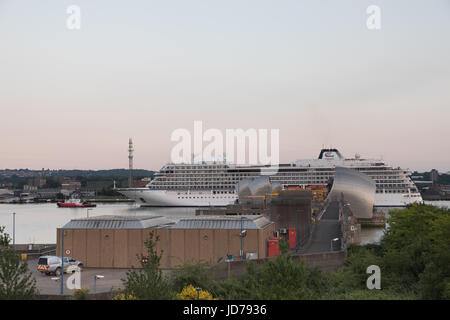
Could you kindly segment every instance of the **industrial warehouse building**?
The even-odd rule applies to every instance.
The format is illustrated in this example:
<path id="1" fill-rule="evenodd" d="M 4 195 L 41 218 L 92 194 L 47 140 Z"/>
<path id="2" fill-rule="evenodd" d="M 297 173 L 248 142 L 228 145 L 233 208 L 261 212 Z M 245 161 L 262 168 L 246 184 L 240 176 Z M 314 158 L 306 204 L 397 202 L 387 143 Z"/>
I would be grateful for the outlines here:
<path id="1" fill-rule="evenodd" d="M 310 237 L 311 233 L 312 213 L 312 204 L 313 194 L 311 190 L 303 190 L 294 189 L 290 190 L 283 190 L 277 193 L 261 196 L 245 196 L 239 199 L 239 204 L 230 205 L 225 208 L 203 208 L 196 210 L 196 215 L 223 215 L 227 216 L 232 215 L 246 215 L 257 214 L 267 216 L 275 225 L 275 229 L 278 238 L 289 241 L 289 246 L 292 250 L 298 246 L 300 247 L 306 243 Z M 277 248 L 274 252 L 278 252 Z"/>
<path id="2" fill-rule="evenodd" d="M 263 216 L 204 216 L 182 219 L 176 223 L 164 217 L 140 216 L 131 217 L 127 216 L 103 216 L 72 220 L 64 226 L 64 249 L 65 255 L 83 261 L 86 267 L 113 268 L 123 268 L 140 267 L 138 256 L 146 254 L 145 240 L 149 238 L 149 234 L 153 231 L 159 238 L 156 248 L 159 253 L 162 249 L 161 268 L 171 268 L 187 263 L 206 262 L 212 264 L 222 261 L 229 255 L 239 260 L 241 248 L 241 238 L 244 257 L 263 258 L 267 257 L 267 240 L 272 239 L 275 229 L 275 224 Z M 57 251 L 59 256 L 62 246 L 62 231 L 60 227 L 57 231 Z"/>
<path id="3" fill-rule="evenodd" d="M 82 219 L 73 219 L 64 226 L 64 248 L 65 256 L 69 256 L 82 261 L 86 267 L 115 268 L 126 268 L 140 265 L 136 255 L 144 253 L 144 239 L 148 236 L 149 230 L 164 227 L 174 223 L 163 217 L 141 216 L 128 217 L 126 216 L 99 216 Z M 61 255 L 61 248 L 62 242 L 61 233 L 61 229 L 57 229 L 57 255 Z"/>
<path id="4" fill-rule="evenodd" d="M 282 190 L 277 197 L 273 197 L 271 204 L 271 219 L 275 224 L 276 231 L 284 230 L 289 232 L 288 238 L 290 242 L 294 241 L 298 241 L 298 245 L 304 245 L 310 236 L 311 230 L 312 207 L 311 203 L 312 199 L 312 192 L 308 190 Z M 294 235 L 290 234 L 294 231 Z M 296 247 L 291 245 L 291 248 Z"/>

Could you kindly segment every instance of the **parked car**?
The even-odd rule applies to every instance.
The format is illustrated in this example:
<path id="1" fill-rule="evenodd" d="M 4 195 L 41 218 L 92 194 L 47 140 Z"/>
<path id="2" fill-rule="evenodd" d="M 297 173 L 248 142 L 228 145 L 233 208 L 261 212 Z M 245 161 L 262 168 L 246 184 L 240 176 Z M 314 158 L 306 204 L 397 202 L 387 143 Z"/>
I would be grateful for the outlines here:
<path id="1" fill-rule="evenodd" d="M 55 256 L 41 256 L 38 261 L 37 270 L 48 275 L 53 274 L 57 276 L 61 275 L 61 270 L 62 266 L 61 257 Z M 83 267 L 83 263 L 70 257 L 64 257 L 64 273 L 72 273 L 76 271 L 81 271 Z"/>

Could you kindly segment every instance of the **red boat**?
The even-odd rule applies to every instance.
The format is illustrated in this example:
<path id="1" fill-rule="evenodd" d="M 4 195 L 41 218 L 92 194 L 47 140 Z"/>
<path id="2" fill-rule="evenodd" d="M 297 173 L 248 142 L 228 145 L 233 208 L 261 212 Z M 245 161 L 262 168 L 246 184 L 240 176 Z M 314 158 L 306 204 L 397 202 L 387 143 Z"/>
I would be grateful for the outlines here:
<path id="1" fill-rule="evenodd" d="M 76 199 L 70 199 L 66 202 L 58 202 L 57 205 L 58 207 L 65 208 L 81 208 L 96 207 L 96 204 L 91 203 L 84 201 L 83 201 Z"/>

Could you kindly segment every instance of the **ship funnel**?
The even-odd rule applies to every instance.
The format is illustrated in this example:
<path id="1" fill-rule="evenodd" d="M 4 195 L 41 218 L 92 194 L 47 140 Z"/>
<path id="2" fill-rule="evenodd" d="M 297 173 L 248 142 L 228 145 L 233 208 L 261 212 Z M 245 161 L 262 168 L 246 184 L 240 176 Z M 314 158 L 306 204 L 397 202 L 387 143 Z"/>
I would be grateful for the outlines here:
<path id="1" fill-rule="evenodd" d="M 336 149 L 322 149 L 319 155 L 319 159 L 332 160 L 344 159 L 344 158 L 340 152 Z"/>

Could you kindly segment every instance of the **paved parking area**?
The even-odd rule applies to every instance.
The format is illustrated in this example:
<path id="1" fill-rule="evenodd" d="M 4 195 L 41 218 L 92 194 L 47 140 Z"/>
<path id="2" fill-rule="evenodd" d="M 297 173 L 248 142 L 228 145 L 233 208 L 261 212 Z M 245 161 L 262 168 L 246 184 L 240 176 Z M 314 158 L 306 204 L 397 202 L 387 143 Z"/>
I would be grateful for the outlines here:
<path id="1" fill-rule="evenodd" d="M 84 268 L 81 274 L 81 287 L 85 287 L 89 288 L 91 294 L 94 292 L 94 279 L 95 275 L 101 275 L 105 277 L 96 281 L 96 293 L 104 292 L 108 292 L 114 289 L 122 288 L 124 283 L 120 280 L 126 278 L 126 273 L 127 269 L 111 269 L 89 268 Z M 60 282 L 51 279 L 56 277 L 53 275 L 48 276 L 42 273 L 37 270 L 37 259 L 28 260 L 28 266 L 33 275 L 36 280 L 36 286 L 40 293 L 41 294 L 60 294 Z M 64 294 L 72 294 L 72 291 L 67 288 L 65 283 L 64 289 Z M 70 274 L 64 274 L 64 283 L 69 278 Z"/>

